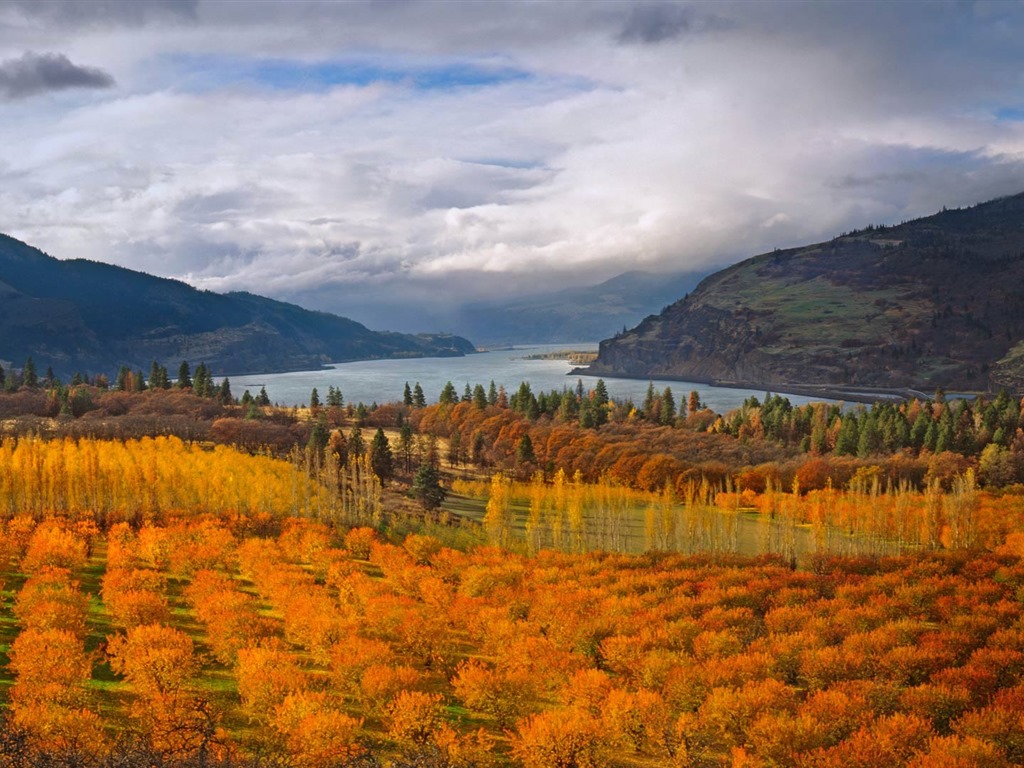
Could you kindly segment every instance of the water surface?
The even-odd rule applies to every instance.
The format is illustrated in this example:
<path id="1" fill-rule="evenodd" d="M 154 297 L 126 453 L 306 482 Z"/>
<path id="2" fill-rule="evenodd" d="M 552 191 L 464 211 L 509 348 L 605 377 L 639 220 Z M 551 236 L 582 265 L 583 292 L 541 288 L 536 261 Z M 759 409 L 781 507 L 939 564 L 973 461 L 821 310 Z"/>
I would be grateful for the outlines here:
<path id="1" fill-rule="evenodd" d="M 329 386 L 340 388 L 346 403 L 381 404 L 401 400 L 405 383 L 420 383 L 428 402 L 436 402 L 447 381 L 451 381 L 461 396 L 467 383 L 472 388 L 478 383 L 487 388 L 492 380 L 511 394 L 525 381 L 529 382 L 534 393 L 575 387 L 578 377 L 567 375 L 575 366 L 566 360 L 531 359 L 527 357 L 563 350 L 596 351 L 597 343 L 522 346 L 459 357 L 361 361 L 335 364 L 324 369 L 298 372 L 239 376 L 231 381 L 232 392 L 238 397 L 247 388 L 254 396 L 264 385 L 271 401 L 283 405 L 306 405 L 315 386 L 322 402 Z M 766 391 L 720 387 L 678 381 L 653 380 L 658 393 L 670 386 L 678 404 L 683 403 L 691 390 L 697 390 L 704 404 L 716 412 L 725 413 L 738 407 L 751 395 L 762 399 Z M 643 402 L 648 385 L 648 380 L 602 377 L 612 398 L 618 400 L 630 399 L 637 403 Z M 794 405 L 824 400 L 805 396 L 786 395 Z M 598 379 L 582 376 L 584 388 L 592 388 Z"/>

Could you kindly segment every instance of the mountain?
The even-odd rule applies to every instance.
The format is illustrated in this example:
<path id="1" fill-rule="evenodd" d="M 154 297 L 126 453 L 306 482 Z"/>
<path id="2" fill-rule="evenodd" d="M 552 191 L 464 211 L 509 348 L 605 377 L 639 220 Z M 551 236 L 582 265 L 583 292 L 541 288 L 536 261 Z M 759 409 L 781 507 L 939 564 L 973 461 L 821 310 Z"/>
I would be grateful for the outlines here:
<path id="1" fill-rule="evenodd" d="M 111 265 L 83 260 L 61 261 L 8 236 L 0 235 L 0 359 L 19 366 L 31 354 L 40 371 L 51 365 L 59 376 L 78 371 L 116 371 L 122 364 L 147 371 L 153 359 L 176 370 L 179 361 L 205 362 L 218 375 L 308 369 L 330 362 L 370 358 L 460 356 L 475 350 L 473 344 L 461 337 L 438 334 L 415 335 L 372 331 L 352 320 L 245 293 L 219 294 L 198 290 L 186 284 Z"/>
<path id="2" fill-rule="evenodd" d="M 504 302 L 470 303 L 459 308 L 450 323 L 457 332 L 471 333 L 476 343 L 492 345 L 519 343 L 559 343 L 597 340 L 635 324 L 652 311 L 673 301 L 682 293 L 692 290 L 706 273 L 683 273 L 659 274 L 641 271 L 631 271 L 612 278 L 597 285 L 571 288 L 519 298 Z"/>
<path id="3" fill-rule="evenodd" d="M 1024 193 L 888 227 L 869 227 L 822 243 L 754 256 L 708 277 L 691 293 L 629 331 L 602 342 L 598 358 L 587 373 L 778 386 L 791 385 L 969 390 L 1009 389 L 1024 392 Z"/>

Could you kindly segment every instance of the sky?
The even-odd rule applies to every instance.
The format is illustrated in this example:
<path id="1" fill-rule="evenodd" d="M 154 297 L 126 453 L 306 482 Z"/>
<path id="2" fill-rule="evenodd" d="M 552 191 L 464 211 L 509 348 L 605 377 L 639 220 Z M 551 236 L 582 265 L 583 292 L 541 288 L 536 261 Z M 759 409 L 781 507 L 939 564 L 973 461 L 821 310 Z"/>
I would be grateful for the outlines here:
<path id="1" fill-rule="evenodd" d="M 888 224 L 1024 190 L 1024 4 L 1007 2 L 707 2 L 354 0 L 350 2 L 167 0 L 0 0 L 0 230 L 62 258 L 91 258 L 178 279 L 213 291 L 248 290 L 397 330 L 442 330 L 447 311 L 458 304 L 599 282 L 627 270 L 696 271 L 714 269 L 767 250 L 813 242 L 869 224 Z"/>

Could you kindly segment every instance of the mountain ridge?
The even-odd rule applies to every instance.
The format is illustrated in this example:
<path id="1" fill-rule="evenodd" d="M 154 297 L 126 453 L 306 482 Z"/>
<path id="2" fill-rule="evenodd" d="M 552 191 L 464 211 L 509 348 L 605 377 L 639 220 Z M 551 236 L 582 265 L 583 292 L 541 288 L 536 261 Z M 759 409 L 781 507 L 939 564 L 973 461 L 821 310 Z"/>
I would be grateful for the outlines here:
<path id="1" fill-rule="evenodd" d="M 601 342 L 597 360 L 586 372 L 601 375 L 674 378 L 711 383 L 754 383 L 760 386 L 799 386 L 987 390 L 1003 387 L 1024 392 L 1024 193 L 891 226 L 869 227 L 819 243 L 756 255 L 708 276 L 688 295 L 624 333 Z"/>
<path id="2" fill-rule="evenodd" d="M 476 350 L 471 341 L 449 334 L 407 334 L 373 331 L 350 319 L 243 292 L 219 294 L 194 288 L 183 282 L 96 261 L 80 259 L 59 260 L 13 237 L 0 235 L 0 358 L 18 365 L 31 354 L 40 368 L 51 367 L 61 376 L 78 370 L 114 372 L 122 365 L 147 370 L 153 360 L 175 368 L 182 359 L 205 363 L 219 375 L 310 369 L 332 362 L 390 357 L 460 356 Z"/>

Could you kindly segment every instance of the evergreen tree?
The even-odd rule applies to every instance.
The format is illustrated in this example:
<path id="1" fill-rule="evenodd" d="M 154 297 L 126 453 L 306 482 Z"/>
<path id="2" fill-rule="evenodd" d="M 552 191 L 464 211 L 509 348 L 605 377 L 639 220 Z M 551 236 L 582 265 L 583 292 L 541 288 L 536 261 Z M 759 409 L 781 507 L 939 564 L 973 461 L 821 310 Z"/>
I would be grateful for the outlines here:
<path id="1" fill-rule="evenodd" d="M 411 471 L 414 445 L 412 426 L 406 423 L 401 426 L 397 448 L 398 456 L 405 472 Z"/>
<path id="2" fill-rule="evenodd" d="M 233 397 L 231 392 L 229 379 L 226 376 L 222 381 L 218 390 L 218 394 L 217 398 L 219 403 L 223 405 L 231 405 L 233 401 Z"/>
<path id="3" fill-rule="evenodd" d="M 432 434 L 428 434 L 426 438 L 425 460 L 433 466 L 438 469 L 440 468 L 440 456 L 438 448 L 438 442 L 436 436 Z"/>
<path id="4" fill-rule="evenodd" d="M 331 408 L 339 408 L 343 407 L 344 399 L 340 388 L 337 388 L 329 384 L 326 405 Z"/>
<path id="5" fill-rule="evenodd" d="M 202 361 L 197 367 L 193 379 L 193 389 L 196 394 L 201 397 L 214 397 L 214 388 L 211 369 Z"/>
<path id="6" fill-rule="evenodd" d="M 60 383 L 58 379 L 57 379 L 51 366 L 48 366 L 43 382 L 44 387 L 48 389 L 52 388 Z"/>
<path id="7" fill-rule="evenodd" d="M 59 416 L 65 418 L 73 418 L 74 415 L 69 398 L 69 391 L 65 389 L 61 388 L 60 394 L 61 406 L 60 404 Z"/>
<path id="8" fill-rule="evenodd" d="M 676 414 L 676 406 L 673 393 L 670 387 L 666 387 L 661 398 L 662 402 L 661 405 L 660 424 L 670 426 L 675 422 Z"/>
<path id="9" fill-rule="evenodd" d="M 528 433 L 522 436 L 518 444 L 516 455 L 517 464 L 522 465 L 531 464 L 536 461 L 532 441 Z"/>
<path id="10" fill-rule="evenodd" d="M 464 389 L 464 392 L 461 399 L 462 402 L 471 402 L 473 398 L 472 392 L 469 383 L 467 382 Z"/>
<path id="11" fill-rule="evenodd" d="M 22 373 L 22 384 L 26 387 L 33 388 L 38 385 L 38 377 L 35 364 L 32 357 L 30 355 L 25 362 Z"/>
<path id="12" fill-rule="evenodd" d="M 490 383 L 487 396 L 487 401 L 488 405 L 495 406 L 498 402 L 498 391 L 496 386 L 494 380 L 491 380 Z"/>
<path id="13" fill-rule="evenodd" d="M 309 408 L 314 411 L 318 409 L 321 405 L 317 388 L 313 387 L 310 394 L 309 403 Z"/>
<path id="14" fill-rule="evenodd" d="M 431 462 L 426 462 L 419 467 L 414 478 L 411 489 L 413 496 L 418 499 L 422 507 L 426 510 L 432 510 L 440 507 L 445 498 L 447 493 L 440 483 L 440 475 L 438 470 Z"/>
<path id="15" fill-rule="evenodd" d="M 874 415 L 869 413 L 863 421 L 859 428 L 857 447 L 857 456 L 864 458 L 878 453 L 881 447 L 882 441 Z"/>
<path id="16" fill-rule="evenodd" d="M 900 417 L 893 420 L 893 434 L 892 451 L 896 452 L 910 445 L 910 427 L 904 418 Z"/>
<path id="17" fill-rule="evenodd" d="M 137 392 L 141 392 L 146 390 L 146 385 L 142 370 L 140 369 L 134 374 L 133 383 L 133 390 Z"/>
<path id="18" fill-rule="evenodd" d="M 851 413 L 846 416 L 842 421 L 836 440 L 835 453 L 838 455 L 856 455 L 859 443 L 859 432 L 857 422 L 855 415 Z"/>
<path id="19" fill-rule="evenodd" d="M 975 435 L 974 417 L 968 400 L 964 399 L 959 401 L 954 418 L 952 449 L 964 455 L 973 455 L 977 449 Z"/>
<path id="20" fill-rule="evenodd" d="M 642 407 L 644 417 L 649 420 L 653 418 L 653 416 L 655 405 L 655 389 L 652 381 L 649 381 Z"/>
<path id="21" fill-rule="evenodd" d="M 596 426 L 593 405 L 589 398 L 583 398 L 579 405 L 579 423 L 582 428 L 588 429 Z"/>
<path id="22" fill-rule="evenodd" d="M 88 389 L 84 387 L 78 387 L 73 390 L 70 396 L 70 407 L 73 416 L 79 417 L 92 408 L 92 401 L 90 393 Z"/>
<path id="23" fill-rule="evenodd" d="M 534 418 L 542 414 L 547 414 L 552 407 L 550 398 L 558 396 L 554 393 L 550 394 L 542 392 L 536 397 L 536 405 Z"/>
<path id="24" fill-rule="evenodd" d="M 270 400 L 265 388 L 265 386 L 261 386 L 260 392 L 256 399 L 256 403 L 260 406 L 266 407 L 270 405 Z"/>
<path id="25" fill-rule="evenodd" d="M 311 431 L 308 443 L 307 448 L 313 455 L 314 459 L 318 462 L 322 461 L 323 457 L 323 453 L 329 441 L 330 436 L 330 432 L 324 420 L 321 418 L 316 420 Z"/>
<path id="26" fill-rule="evenodd" d="M 403 404 L 410 407 L 413 406 L 414 403 L 412 391 L 408 382 L 406 381 L 404 386 L 403 397 Z"/>
<path id="27" fill-rule="evenodd" d="M 518 390 L 513 396 L 511 400 L 511 407 L 517 412 L 522 414 L 528 418 L 535 419 L 539 414 L 539 407 L 538 402 L 532 391 L 529 382 L 522 381 Z"/>
<path id="28" fill-rule="evenodd" d="M 991 443 L 1006 447 L 1005 446 L 1007 441 L 1005 433 L 1002 427 L 998 427 L 993 434 L 991 439 Z"/>
<path id="29" fill-rule="evenodd" d="M 592 417 L 594 426 L 600 426 L 607 423 L 609 398 L 605 382 L 599 378 L 592 393 Z"/>
<path id="30" fill-rule="evenodd" d="M 474 386 L 473 395 L 473 402 L 475 407 L 480 410 L 486 409 L 488 402 L 486 391 L 480 383 Z"/>
<path id="31" fill-rule="evenodd" d="M 448 381 L 440 394 L 439 401 L 440 405 L 451 405 L 458 401 L 458 396 L 454 386 L 451 381 Z"/>
<path id="32" fill-rule="evenodd" d="M 461 465 L 462 461 L 462 447 L 461 434 L 458 430 L 454 430 L 449 440 L 448 461 L 451 466 Z"/>
<path id="33" fill-rule="evenodd" d="M 385 482 L 394 476 L 394 465 L 393 456 L 389 442 L 382 428 L 378 428 L 371 443 L 371 465 L 374 472 L 381 481 Z"/>
<path id="34" fill-rule="evenodd" d="M 808 450 L 815 455 L 823 455 L 827 450 L 827 430 L 823 419 L 819 418 L 815 418 L 812 430 L 809 439 Z"/>
<path id="35" fill-rule="evenodd" d="M 187 361 L 182 361 L 179 367 L 177 381 L 177 386 L 182 389 L 191 388 L 193 383 L 192 381 L 190 368 Z"/>
<path id="36" fill-rule="evenodd" d="M 471 457 L 474 464 L 482 468 L 486 463 L 486 440 L 482 432 L 474 432 L 472 444 Z"/>
<path id="37" fill-rule="evenodd" d="M 126 391 L 129 387 L 130 369 L 125 365 L 121 365 L 118 371 L 115 387 L 117 391 Z"/>
<path id="38" fill-rule="evenodd" d="M 419 382 L 416 382 L 413 391 L 413 405 L 417 408 L 422 408 L 426 406 L 426 402 L 424 392 Z"/>
<path id="39" fill-rule="evenodd" d="M 924 445 L 926 435 L 931 419 L 926 410 L 922 408 L 914 422 L 913 426 L 910 433 L 910 443 L 914 448 L 919 449 Z"/>
<path id="40" fill-rule="evenodd" d="M 359 426 L 355 426 L 351 431 L 348 442 L 349 450 L 349 455 L 358 459 L 365 453 L 365 443 L 363 439 L 361 430 Z"/>
<path id="41" fill-rule="evenodd" d="M 576 398 L 574 393 L 568 393 L 561 398 L 558 412 L 561 420 L 565 423 L 570 423 L 578 419 L 579 413 L 580 403 Z"/>
<path id="42" fill-rule="evenodd" d="M 0 365 L 0 389 L 6 385 L 6 374 L 2 365 Z"/>

